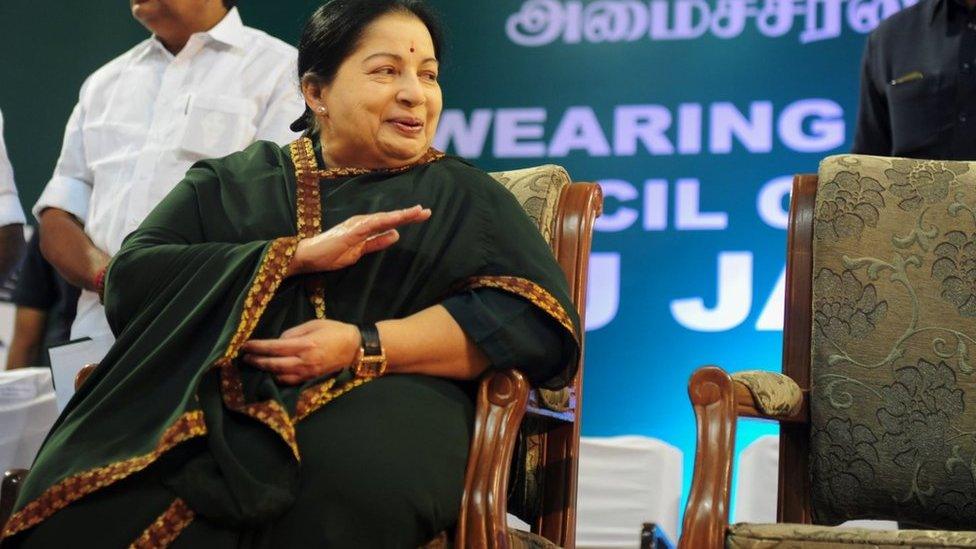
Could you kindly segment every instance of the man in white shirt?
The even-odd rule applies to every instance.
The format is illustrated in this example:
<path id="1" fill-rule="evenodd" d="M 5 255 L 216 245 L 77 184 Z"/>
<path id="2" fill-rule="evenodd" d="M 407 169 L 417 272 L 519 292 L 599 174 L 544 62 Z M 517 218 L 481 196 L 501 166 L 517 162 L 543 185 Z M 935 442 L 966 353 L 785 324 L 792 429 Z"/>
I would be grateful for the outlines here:
<path id="1" fill-rule="evenodd" d="M 24 247 L 23 227 L 25 219 L 16 188 L 13 171 L 6 150 L 3 134 L 3 118 L 0 112 L 0 284 L 4 281 L 16 265 Z"/>
<path id="2" fill-rule="evenodd" d="M 130 0 L 133 16 L 154 35 L 93 73 L 84 83 L 66 129 L 62 152 L 52 178 L 32 210 L 41 222 L 43 254 L 69 282 L 82 288 L 71 336 L 101 338 L 111 335 L 98 295 L 110 257 L 118 252 L 124 237 L 131 233 L 198 159 L 224 156 L 260 139 L 285 144 L 298 136 L 289 129 L 289 123 L 305 111 L 296 76 L 297 51 L 292 46 L 244 25 L 232 0 Z"/>

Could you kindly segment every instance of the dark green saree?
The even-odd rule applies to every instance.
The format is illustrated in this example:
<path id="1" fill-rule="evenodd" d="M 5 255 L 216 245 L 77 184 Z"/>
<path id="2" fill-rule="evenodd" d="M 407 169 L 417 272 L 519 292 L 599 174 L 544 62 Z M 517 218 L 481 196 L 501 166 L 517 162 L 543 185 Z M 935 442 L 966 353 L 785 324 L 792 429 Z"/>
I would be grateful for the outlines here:
<path id="1" fill-rule="evenodd" d="M 238 349 L 249 338 L 273 338 L 292 326 L 322 316 L 356 324 L 403 317 L 442 303 L 496 367 L 522 367 L 538 383 L 558 387 L 572 377 L 578 324 L 562 274 L 537 230 L 512 196 L 486 174 L 457 159 L 431 151 L 420 163 L 393 171 L 318 170 L 312 141 L 304 138 L 284 149 L 263 141 L 226 158 L 198 163 L 125 243 L 112 262 L 106 280 L 106 312 L 118 341 L 61 415 L 34 463 L 3 536 L 14 546 L 184 547 L 414 547 L 453 524 L 457 517 L 473 415 L 470 393 L 464 384 L 427 376 L 390 375 L 365 383 L 346 373 L 292 387 L 277 385 L 271 376 L 237 361 Z M 433 210 L 430 221 L 402 229 L 399 243 L 340 271 L 301 277 L 283 278 L 298 241 L 358 214 L 408 207 L 418 203 Z"/>

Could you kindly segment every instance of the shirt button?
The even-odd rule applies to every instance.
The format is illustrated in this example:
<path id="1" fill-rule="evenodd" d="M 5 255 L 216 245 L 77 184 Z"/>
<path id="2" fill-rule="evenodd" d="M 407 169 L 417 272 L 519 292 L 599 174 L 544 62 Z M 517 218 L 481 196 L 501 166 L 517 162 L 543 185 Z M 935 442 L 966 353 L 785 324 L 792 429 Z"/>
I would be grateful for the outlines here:
<path id="1" fill-rule="evenodd" d="M 960 114 L 958 117 L 959 122 L 962 123 L 966 123 L 967 119 L 967 116 L 964 114 Z"/>
<path id="2" fill-rule="evenodd" d="M 971 30 L 976 30 L 976 22 L 969 22 L 967 25 L 967 27 Z"/>

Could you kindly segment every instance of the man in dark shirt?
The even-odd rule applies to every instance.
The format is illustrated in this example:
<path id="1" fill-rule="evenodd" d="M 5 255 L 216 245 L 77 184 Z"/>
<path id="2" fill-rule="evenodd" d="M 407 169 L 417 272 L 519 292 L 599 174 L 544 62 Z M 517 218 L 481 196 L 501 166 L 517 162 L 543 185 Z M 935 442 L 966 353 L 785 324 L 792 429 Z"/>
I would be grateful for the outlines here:
<path id="1" fill-rule="evenodd" d="M 12 300 L 16 307 L 14 332 L 8 355 L 7 369 L 29 366 L 44 366 L 49 364 L 48 348 L 68 341 L 71 324 L 75 316 L 75 308 L 80 290 L 67 283 L 43 257 L 39 247 L 39 230 L 35 231 L 27 247 L 27 253 L 21 266 Z"/>
<path id="2" fill-rule="evenodd" d="M 976 0 L 923 0 L 918 4 L 896 14 L 885 21 L 869 36 L 862 63 L 860 104 L 853 153 L 932 159 L 976 160 L 976 13 L 973 9 Z"/>

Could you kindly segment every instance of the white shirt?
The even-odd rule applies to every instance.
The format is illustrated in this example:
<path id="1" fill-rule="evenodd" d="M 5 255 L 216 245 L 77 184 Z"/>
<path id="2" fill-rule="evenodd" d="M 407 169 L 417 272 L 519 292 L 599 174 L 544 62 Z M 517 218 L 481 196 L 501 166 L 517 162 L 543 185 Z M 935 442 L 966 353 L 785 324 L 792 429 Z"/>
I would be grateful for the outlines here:
<path id="1" fill-rule="evenodd" d="M 62 151 L 54 173 L 32 211 L 36 217 L 48 206 L 65 210 L 81 220 L 94 245 L 113 256 L 119 251 L 122 241 L 183 178 L 188 168 L 197 160 L 224 156 L 261 139 L 284 144 L 298 137 L 288 127 L 305 109 L 297 80 L 297 49 L 260 31 L 244 26 L 235 7 L 213 29 L 192 35 L 182 50 L 174 56 L 153 36 L 91 74 L 81 88 L 79 100 L 68 121 Z M 95 337 L 111 334 L 96 293 L 83 291 L 70 337 Z"/>
<path id="2" fill-rule="evenodd" d="M 0 113 L 0 227 L 13 224 L 25 224 L 25 217 L 19 199 L 14 180 L 13 170 L 7 154 L 3 134 L 3 120 L 2 113 Z"/>

